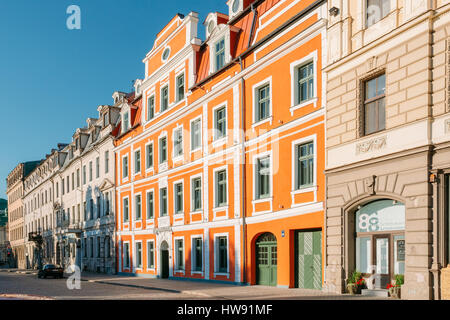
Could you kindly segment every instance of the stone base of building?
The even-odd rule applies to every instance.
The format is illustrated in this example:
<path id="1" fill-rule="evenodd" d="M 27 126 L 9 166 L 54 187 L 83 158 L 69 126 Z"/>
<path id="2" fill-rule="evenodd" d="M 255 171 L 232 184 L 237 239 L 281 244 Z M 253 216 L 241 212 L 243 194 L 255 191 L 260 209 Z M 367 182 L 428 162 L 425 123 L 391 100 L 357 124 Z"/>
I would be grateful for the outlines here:
<path id="1" fill-rule="evenodd" d="M 444 300 L 450 300 L 450 266 L 445 267 L 447 268 L 442 268 L 441 271 L 441 299 Z"/>

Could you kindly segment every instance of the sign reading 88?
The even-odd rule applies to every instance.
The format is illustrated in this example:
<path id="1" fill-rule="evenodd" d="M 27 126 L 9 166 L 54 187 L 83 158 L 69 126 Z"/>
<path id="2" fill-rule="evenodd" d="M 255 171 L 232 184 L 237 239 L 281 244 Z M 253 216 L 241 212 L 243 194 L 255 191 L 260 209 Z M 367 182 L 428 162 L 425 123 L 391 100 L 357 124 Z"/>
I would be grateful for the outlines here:
<path id="1" fill-rule="evenodd" d="M 372 213 L 374 214 L 361 214 L 359 217 L 358 226 L 360 231 L 365 232 L 371 232 L 378 231 L 379 227 L 378 223 L 379 221 L 377 213 Z"/>

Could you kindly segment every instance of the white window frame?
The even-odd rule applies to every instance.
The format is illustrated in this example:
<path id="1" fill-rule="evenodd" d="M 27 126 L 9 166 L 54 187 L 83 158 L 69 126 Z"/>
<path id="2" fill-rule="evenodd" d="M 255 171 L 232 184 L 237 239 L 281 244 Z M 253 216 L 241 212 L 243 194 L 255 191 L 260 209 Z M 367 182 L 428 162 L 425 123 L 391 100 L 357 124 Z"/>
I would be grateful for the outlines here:
<path id="1" fill-rule="evenodd" d="M 175 97 L 176 101 L 174 102 L 178 103 L 184 100 L 186 97 L 187 92 L 186 91 L 187 85 L 186 78 L 186 74 L 184 70 L 184 69 L 175 74 L 175 89 L 176 87 Z M 178 86 L 178 78 L 182 75 L 184 79 L 184 88 L 183 97 L 181 98 L 179 97 Z"/>
<path id="2" fill-rule="evenodd" d="M 130 218 L 130 204 L 129 197 L 128 195 L 122 198 L 122 222 L 125 223 L 129 223 L 131 219 Z M 128 219 L 126 222 L 124 218 L 125 208 L 125 199 L 127 199 L 128 203 Z"/>
<path id="3" fill-rule="evenodd" d="M 142 240 L 135 240 L 134 247 L 133 264 L 134 270 L 143 271 L 143 251 Z M 138 267 L 137 262 L 137 245 L 139 242 L 141 249 L 140 259 L 141 261 L 141 265 L 142 266 Z"/>
<path id="4" fill-rule="evenodd" d="M 203 135 L 202 121 L 202 117 L 201 115 L 195 118 L 190 121 L 190 152 L 192 153 L 198 151 L 202 149 L 203 141 L 202 137 Z M 192 144 L 193 132 L 194 134 L 193 127 L 193 123 L 197 121 L 200 121 L 200 145 L 194 149 L 193 148 Z"/>
<path id="5" fill-rule="evenodd" d="M 181 180 L 174 181 L 173 184 L 173 201 L 174 215 L 183 215 L 185 212 L 184 198 L 185 192 L 184 183 L 184 179 L 179 179 Z M 182 210 L 179 212 L 176 211 L 176 201 L 177 197 L 176 190 L 176 186 L 179 184 L 183 185 L 182 186 L 182 194 L 183 192 L 182 201 Z"/>
<path id="6" fill-rule="evenodd" d="M 292 155 L 291 153 L 292 165 L 291 170 L 292 174 L 291 183 L 291 191 L 292 199 L 295 194 L 310 192 L 314 191 L 315 195 L 315 201 L 318 199 L 316 194 L 317 190 L 317 155 L 318 157 L 317 150 L 318 152 L 317 145 L 317 133 L 309 136 L 300 138 L 291 142 L 291 149 Z M 296 169 L 297 163 L 297 154 L 296 152 L 297 146 L 308 142 L 312 142 L 314 147 L 314 164 L 313 183 L 311 187 L 302 188 L 297 190 L 297 167 Z"/>
<path id="7" fill-rule="evenodd" d="M 174 264 L 175 268 L 174 269 L 174 273 L 180 273 L 184 275 L 185 273 L 186 268 L 185 249 L 185 241 L 184 236 L 173 237 L 174 241 Z M 178 247 L 177 242 L 181 240 L 183 244 L 183 264 L 184 269 L 179 269 L 178 249 Z"/>
<path id="8" fill-rule="evenodd" d="M 164 133 L 158 137 L 158 167 L 160 171 L 163 170 L 167 169 L 168 165 L 168 149 L 169 147 L 168 142 L 168 137 L 166 133 Z M 165 138 L 166 140 L 166 160 L 163 162 L 161 162 L 161 140 Z"/>
<path id="9" fill-rule="evenodd" d="M 146 172 L 154 170 L 155 153 L 154 142 L 153 140 L 145 144 L 145 172 Z M 147 147 L 150 145 L 152 145 L 152 161 L 151 166 L 148 167 L 147 158 L 148 160 L 147 153 Z"/>
<path id="10" fill-rule="evenodd" d="M 252 116 L 253 116 L 252 121 L 252 128 L 254 127 L 262 124 L 268 122 L 272 125 L 273 117 L 273 109 L 272 82 L 272 76 L 269 77 L 253 85 L 252 88 L 253 109 Z M 261 88 L 267 86 L 265 85 L 269 85 L 269 116 L 266 118 L 261 120 L 257 119 L 257 109 L 259 106 L 259 97 L 258 92 Z"/>
<path id="11" fill-rule="evenodd" d="M 213 169 L 213 180 L 214 184 L 213 193 L 213 199 L 214 203 L 213 204 L 213 208 L 218 210 L 223 209 L 227 209 L 229 204 L 229 192 L 228 194 L 229 188 L 229 178 L 228 167 L 229 166 L 226 165 Z M 217 194 L 218 184 L 216 172 L 223 171 L 224 169 L 226 173 L 226 189 L 227 199 L 226 204 L 219 206 L 218 207 L 217 200 Z"/>
<path id="12" fill-rule="evenodd" d="M 151 92 L 147 94 L 146 103 L 146 109 L 145 118 L 145 122 L 148 122 L 152 120 L 156 117 L 156 95 L 153 89 Z M 152 97 L 153 99 L 153 118 L 149 118 L 149 101 Z"/>
<path id="13" fill-rule="evenodd" d="M 227 276 L 228 279 L 230 275 L 229 269 L 230 267 L 230 261 L 229 256 L 230 258 L 229 251 L 230 250 L 229 233 L 227 232 L 225 233 L 218 233 L 214 234 L 214 276 Z M 219 243 L 218 238 L 221 237 L 226 237 L 227 239 L 227 271 L 226 273 L 222 272 L 219 272 Z"/>
<path id="14" fill-rule="evenodd" d="M 273 160 L 272 151 L 266 151 L 268 152 L 261 153 L 253 156 L 253 201 L 262 201 L 262 202 L 270 200 L 273 198 Z M 270 183 L 269 190 L 269 196 L 264 198 L 258 198 L 257 189 L 257 181 L 258 169 L 257 171 L 258 162 L 261 158 L 262 159 L 268 157 L 269 157 L 269 169 L 270 173 L 269 178 L 270 176 L 269 183 Z"/>
<path id="15" fill-rule="evenodd" d="M 160 186 L 158 190 L 159 194 L 158 195 L 159 208 L 158 217 L 161 218 L 168 217 L 169 215 L 169 190 L 168 186 Z M 162 202 L 161 191 L 161 190 L 165 188 L 166 190 L 166 213 L 165 215 L 161 215 Z"/>
<path id="16" fill-rule="evenodd" d="M 199 174 L 191 176 L 190 179 L 190 212 L 193 213 L 198 213 L 203 211 L 203 196 L 204 198 L 203 191 L 203 178 L 201 173 L 199 173 Z M 197 179 L 199 178 L 201 182 L 201 186 L 202 186 L 200 191 L 201 197 L 201 208 L 196 210 L 195 210 L 194 206 L 195 202 L 195 193 L 193 189 L 194 185 L 193 184 L 193 180 Z"/>
<path id="17" fill-rule="evenodd" d="M 292 116 L 295 110 L 302 108 L 311 104 L 314 104 L 314 107 L 317 107 L 318 97 L 318 71 L 317 73 L 318 65 L 318 51 L 316 50 L 300 59 L 295 61 L 290 64 L 290 73 L 291 77 L 290 81 L 291 85 L 291 104 L 290 111 Z M 303 102 L 298 104 L 297 102 L 299 94 L 298 85 L 298 69 L 310 63 L 313 62 L 313 66 L 314 82 L 313 81 L 314 89 L 314 97 L 309 100 Z"/>
<path id="18" fill-rule="evenodd" d="M 142 170 L 142 154 L 141 147 L 139 147 L 133 150 L 133 169 L 132 167 L 133 176 L 135 176 L 141 174 Z M 137 161 L 136 154 L 138 151 L 140 155 L 139 163 L 140 167 L 139 166 L 139 171 L 136 171 L 136 159 Z"/>
<path id="19" fill-rule="evenodd" d="M 183 133 L 184 133 L 183 129 L 183 125 L 182 125 L 175 127 L 172 131 L 172 161 L 175 162 L 182 160 L 184 155 L 184 137 Z M 176 151 L 175 148 L 176 134 L 178 130 L 181 130 L 181 154 L 177 155 L 175 151 Z"/>
<path id="20" fill-rule="evenodd" d="M 213 147 L 215 147 L 218 145 L 225 143 L 228 137 L 228 101 L 221 103 L 216 106 L 212 109 L 213 130 Z M 216 123 L 216 111 L 221 108 L 225 108 L 225 135 L 221 137 L 216 137 L 217 128 Z"/>
<path id="21" fill-rule="evenodd" d="M 123 246 L 122 248 L 124 257 L 123 258 L 123 270 L 127 270 L 130 271 L 131 269 L 131 263 L 130 246 L 130 241 L 125 241 L 123 242 Z M 127 252 L 128 254 L 128 259 L 126 260 L 127 264 L 126 266 L 125 263 L 125 249 L 126 245 L 128 248 Z"/>
<path id="22" fill-rule="evenodd" d="M 145 204 L 146 202 L 146 219 L 147 223 L 149 222 L 153 222 L 155 218 L 155 195 L 154 188 L 147 190 L 146 193 Z M 148 195 L 151 193 L 153 193 L 153 202 L 152 207 L 153 213 L 153 217 L 151 218 L 148 217 Z"/>
<path id="23" fill-rule="evenodd" d="M 199 274 L 203 275 L 204 271 L 204 267 L 205 263 L 204 259 L 205 255 L 204 251 L 205 247 L 204 242 L 204 238 L 203 234 L 200 234 L 196 235 L 192 235 L 190 236 L 191 250 L 191 275 L 195 274 Z M 194 239 L 201 239 L 202 245 L 202 262 L 201 271 L 198 271 L 194 270 L 195 266 L 195 257 L 196 259 L 195 250 L 193 243 Z"/>
<path id="24" fill-rule="evenodd" d="M 143 205 L 142 192 L 138 192 L 134 194 L 134 200 L 133 209 L 134 217 L 134 221 L 142 221 L 142 217 L 143 215 L 142 211 Z M 140 218 L 137 218 L 137 212 L 136 197 L 139 196 L 140 196 Z"/>
<path id="25" fill-rule="evenodd" d="M 146 241 L 146 253 L 147 258 L 146 265 L 146 270 L 149 271 L 155 271 L 156 265 L 156 259 L 155 261 L 156 251 L 155 240 L 153 239 L 151 239 Z M 149 243 L 153 243 L 153 266 L 151 269 L 148 264 L 149 260 Z"/>
<path id="26" fill-rule="evenodd" d="M 130 178 L 129 179 L 130 173 L 129 171 L 130 167 L 129 158 L 128 154 L 126 154 L 121 157 L 121 177 L 123 183 L 127 182 Z M 127 158 L 127 175 L 125 178 L 124 175 L 124 158 Z"/>
<path id="27" fill-rule="evenodd" d="M 130 130 L 131 126 L 131 121 L 130 117 L 131 117 L 130 113 L 130 109 L 128 108 L 126 108 L 123 112 L 121 116 L 122 125 L 121 128 L 122 134 Z M 128 114 L 127 129 L 125 129 L 125 124 L 124 126 L 125 120 L 125 114 Z"/>
<path id="28" fill-rule="evenodd" d="M 161 84 L 160 93 L 160 100 L 159 113 L 161 114 L 169 110 L 170 108 L 170 83 L 169 81 L 165 82 L 167 83 Z M 162 110 L 163 94 L 162 96 L 163 88 L 164 90 L 167 86 L 167 108 L 164 110 Z"/>

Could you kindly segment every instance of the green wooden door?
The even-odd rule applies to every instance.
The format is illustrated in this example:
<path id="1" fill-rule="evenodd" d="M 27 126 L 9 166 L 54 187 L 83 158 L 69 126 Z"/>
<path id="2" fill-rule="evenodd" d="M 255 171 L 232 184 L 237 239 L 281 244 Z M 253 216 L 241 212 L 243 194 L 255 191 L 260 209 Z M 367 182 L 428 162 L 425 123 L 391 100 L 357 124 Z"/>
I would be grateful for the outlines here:
<path id="1" fill-rule="evenodd" d="M 261 236 L 258 240 L 256 244 L 256 264 L 257 262 L 256 271 L 257 277 L 256 281 L 258 285 L 277 286 L 277 245 L 276 240 L 274 236 L 270 234 L 269 236 L 265 235 Z"/>
<path id="2" fill-rule="evenodd" d="M 314 231 L 312 232 L 297 232 L 296 260 L 296 285 L 298 288 L 313 289 L 322 289 L 322 248 L 321 244 L 322 240 L 322 235 L 321 231 Z"/>

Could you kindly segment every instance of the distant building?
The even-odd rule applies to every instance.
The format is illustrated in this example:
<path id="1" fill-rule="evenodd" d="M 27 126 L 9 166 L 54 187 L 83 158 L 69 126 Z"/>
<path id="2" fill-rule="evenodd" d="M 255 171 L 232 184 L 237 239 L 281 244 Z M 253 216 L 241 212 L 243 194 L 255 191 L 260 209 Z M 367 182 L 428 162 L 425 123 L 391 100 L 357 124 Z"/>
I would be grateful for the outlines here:
<path id="1" fill-rule="evenodd" d="M 8 231 L 8 225 L 7 202 L 5 199 L 0 199 L 0 265 L 4 265 L 7 261 L 7 257 Z"/>
<path id="2" fill-rule="evenodd" d="M 24 224 L 23 205 L 22 198 L 24 194 L 24 181 L 27 176 L 41 161 L 30 161 L 28 162 L 20 163 L 11 171 L 6 180 L 7 184 L 7 191 L 8 199 L 7 203 L 9 215 L 8 215 L 7 219 L 9 227 L 8 238 L 11 246 L 13 263 L 14 267 L 22 268 L 26 268 L 26 263 L 24 245 Z"/>

